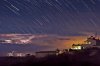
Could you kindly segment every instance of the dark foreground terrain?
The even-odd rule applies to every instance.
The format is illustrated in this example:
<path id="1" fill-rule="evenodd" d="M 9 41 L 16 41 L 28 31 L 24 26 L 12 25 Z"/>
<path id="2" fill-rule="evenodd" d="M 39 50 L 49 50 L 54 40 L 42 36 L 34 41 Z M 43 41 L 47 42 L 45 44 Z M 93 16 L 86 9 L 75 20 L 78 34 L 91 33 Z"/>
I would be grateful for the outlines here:
<path id="1" fill-rule="evenodd" d="M 62 54 L 57 56 L 56 55 L 52 56 L 48 56 L 44 58 L 35 58 L 34 56 L 20 57 L 0 57 L 0 66 L 100 66 L 100 49 L 94 48 L 90 48 L 92 49 L 87 49 L 79 51 L 70 51 L 73 53 L 68 54 L 68 52 Z"/>

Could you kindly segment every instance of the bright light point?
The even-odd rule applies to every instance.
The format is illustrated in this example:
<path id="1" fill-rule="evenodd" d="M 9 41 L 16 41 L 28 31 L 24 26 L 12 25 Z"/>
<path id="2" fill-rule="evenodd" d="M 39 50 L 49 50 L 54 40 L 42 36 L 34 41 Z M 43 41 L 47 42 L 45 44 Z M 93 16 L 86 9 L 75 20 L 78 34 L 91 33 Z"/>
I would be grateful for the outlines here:
<path id="1" fill-rule="evenodd" d="M 12 43 L 12 40 L 5 40 L 6 43 Z"/>

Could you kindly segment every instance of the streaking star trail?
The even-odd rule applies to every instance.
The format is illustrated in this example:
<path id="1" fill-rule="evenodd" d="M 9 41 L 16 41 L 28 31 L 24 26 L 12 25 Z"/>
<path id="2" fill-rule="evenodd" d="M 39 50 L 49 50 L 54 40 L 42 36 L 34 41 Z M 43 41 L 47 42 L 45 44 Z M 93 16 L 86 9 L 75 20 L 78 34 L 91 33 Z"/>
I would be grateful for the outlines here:
<path id="1" fill-rule="evenodd" d="M 38 41 L 37 40 L 34 40 L 35 43 L 40 45 L 40 42 L 45 45 L 42 45 L 42 46 L 46 45 L 51 46 L 50 44 L 52 43 L 53 47 L 57 48 L 58 46 L 58 42 L 61 42 L 60 46 L 64 47 L 68 45 L 69 46 L 74 41 L 73 39 L 75 36 L 77 41 L 77 38 L 86 37 L 91 36 L 88 34 L 92 34 L 92 35 L 96 32 L 97 32 L 99 36 L 100 32 L 99 28 L 100 22 L 100 10 L 99 5 L 100 7 L 100 1 L 98 0 L 0 0 L 0 34 L 20 34 L 22 35 L 27 34 L 31 34 L 36 36 L 37 35 L 46 35 L 50 37 L 46 38 L 42 37 L 44 39 L 42 40 L 41 41 L 40 37 Z M 54 39 L 56 38 L 58 37 L 56 36 L 61 37 L 66 37 L 70 39 L 68 40 L 59 40 L 57 38 L 55 42 Z M 22 42 L 26 42 L 30 40 L 28 40 L 24 41 L 23 39 Z M 29 39 L 33 38 L 34 37 L 30 37 Z M 52 36 L 52 40 L 51 38 Z M 49 39 L 51 40 L 48 40 Z"/>

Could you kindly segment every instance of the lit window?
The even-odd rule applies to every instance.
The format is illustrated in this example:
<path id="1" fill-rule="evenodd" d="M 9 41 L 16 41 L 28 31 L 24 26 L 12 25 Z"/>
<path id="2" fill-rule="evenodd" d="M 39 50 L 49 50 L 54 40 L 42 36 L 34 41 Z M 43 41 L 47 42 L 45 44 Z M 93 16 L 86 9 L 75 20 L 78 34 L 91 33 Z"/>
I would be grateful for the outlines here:
<path id="1" fill-rule="evenodd" d="M 91 44 L 91 42 L 88 42 L 88 44 Z"/>

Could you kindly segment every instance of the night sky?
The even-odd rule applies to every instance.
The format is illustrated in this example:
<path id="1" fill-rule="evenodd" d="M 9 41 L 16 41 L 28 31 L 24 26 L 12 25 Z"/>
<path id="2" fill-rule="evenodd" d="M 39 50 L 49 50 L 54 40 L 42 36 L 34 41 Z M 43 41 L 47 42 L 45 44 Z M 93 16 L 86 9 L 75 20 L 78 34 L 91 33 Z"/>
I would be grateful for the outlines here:
<path id="1" fill-rule="evenodd" d="M 78 41 L 85 39 L 83 38 L 94 34 L 97 32 L 99 36 L 100 32 L 100 29 L 99 31 L 100 25 L 100 0 L 0 0 L 0 33 L 3 34 L 9 34 L 13 33 L 18 34 L 25 34 L 44 35 L 42 36 L 47 35 L 48 37 L 41 39 L 35 40 L 40 47 L 40 45 L 45 46 L 43 45 L 52 46 L 56 48 L 59 47 L 68 47 L 68 45 L 74 42 L 78 43 L 77 42 L 76 39 L 80 40 Z M 69 41 L 70 40 L 72 41 Z"/>

